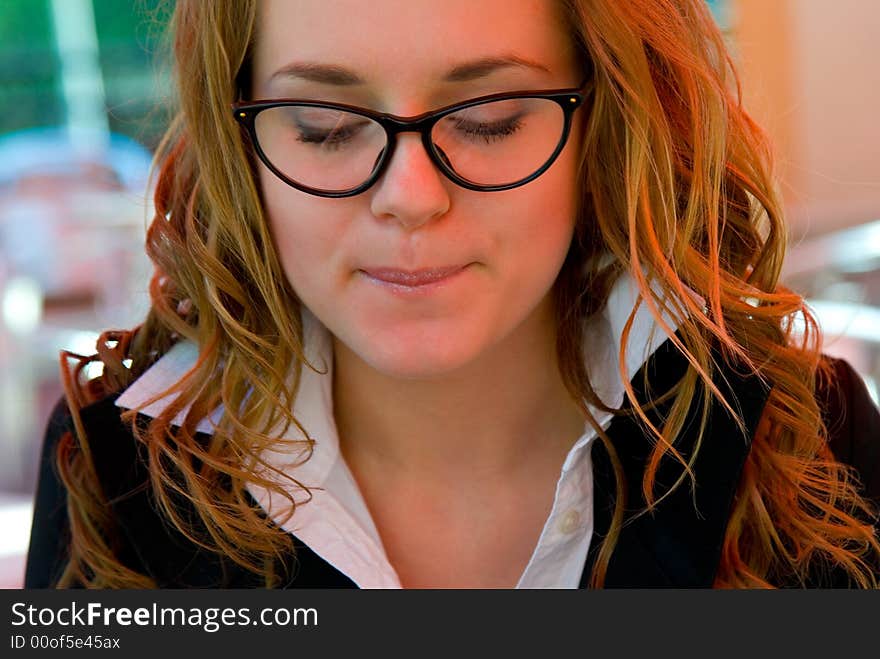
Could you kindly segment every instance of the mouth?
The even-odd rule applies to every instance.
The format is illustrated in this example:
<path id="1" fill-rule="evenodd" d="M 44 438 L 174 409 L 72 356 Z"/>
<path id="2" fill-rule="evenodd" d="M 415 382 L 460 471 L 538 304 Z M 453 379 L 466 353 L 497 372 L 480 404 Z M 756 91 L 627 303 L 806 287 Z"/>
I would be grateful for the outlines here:
<path id="1" fill-rule="evenodd" d="M 381 285 L 403 292 L 429 289 L 434 288 L 451 280 L 467 268 L 468 264 L 451 266 L 426 268 L 410 270 L 382 267 L 374 267 L 364 268 L 358 271 L 370 280 Z"/>

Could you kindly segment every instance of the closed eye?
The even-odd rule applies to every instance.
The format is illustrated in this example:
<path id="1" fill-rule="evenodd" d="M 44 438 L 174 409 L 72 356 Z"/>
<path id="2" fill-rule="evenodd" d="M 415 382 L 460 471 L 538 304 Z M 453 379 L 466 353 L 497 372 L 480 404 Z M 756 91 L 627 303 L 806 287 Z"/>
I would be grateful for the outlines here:
<path id="1" fill-rule="evenodd" d="M 459 117 L 452 117 L 451 120 L 454 124 L 455 129 L 462 133 L 468 138 L 474 140 L 482 140 L 488 143 L 502 140 L 506 137 L 511 135 L 521 128 L 523 124 L 521 114 L 508 119 L 492 122 L 475 122 Z"/>

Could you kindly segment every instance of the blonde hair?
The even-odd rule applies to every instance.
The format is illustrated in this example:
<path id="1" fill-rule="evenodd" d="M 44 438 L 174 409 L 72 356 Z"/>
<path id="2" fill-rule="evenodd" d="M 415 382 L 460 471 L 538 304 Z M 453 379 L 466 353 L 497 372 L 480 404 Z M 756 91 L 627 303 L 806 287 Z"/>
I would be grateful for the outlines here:
<path id="1" fill-rule="evenodd" d="M 805 581 L 823 567 L 841 566 L 859 587 L 877 587 L 871 563 L 880 553 L 874 530 L 860 517 L 873 514 L 849 469 L 833 459 L 815 395 L 822 364 L 817 326 L 802 298 L 778 284 L 786 237 L 781 204 L 774 191 L 767 140 L 742 107 L 736 77 L 723 41 L 702 0 L 565 0 L 558 3 L 593 82 L 581 152 L 582 199 L 575 238 L 556 286 L 559 364 L 572 399 L 604 408 L 589 382 L 580 348 L 584 319 L 604 306 L 613 281 L 622 272 L 632 273 L 641 293 L 640 301 L 666 330 L 663 311 L 683 320 L 670 340 L 689 364 L 683 379 L 662 397 L 672 404 L 660 427 L 649 421 L 650 403 L 611 412 L 638 416 L 655 443 L 641 482 L 649 510 L 670 491 L 657 491 L 655 476 L 662 457 L 678 459 L 682 474 L 673 487 L 692 487 L 694 454 L 685 459 L 675 446 L 694 400 L 703 407 L 698 450 L 713 450 L 706 417 L 714 399 L 735 415 L 736 401 L 725 400 L 712 381 L 721 360 L 759 376 L 772 389 L 744 469 L 724 541 L 716 586 L 764 587 Z M 256 0 L 178 0 L 172 26 L 180 110 L 159 151 L 155 217 L 148 234 L 147 249 L 157 268 L 151 284 L 152 308 L 144 324 L 133 332 L 104 337 L 99 357 L 109 366 L 99 391 L 92 391 L 67 371 L 68 401 L 76 420 L 80 406 L 129 382 L 179 339 L 199 345 L 199 361 L 169 392 L 175 401 L 144 430 L 133 428 L 148 452 L 151 487 L 164 515 L 187 537 L 277 584 L 276 559 L 293 550 L 291 537 L 260 513 L 246 495 L 245 484 L 255 483 L 293 499 L 261 469 L 260 453 L 278 440 L 277 428 L 298 424 L 291 411 L 304 359 L 300 304 L 281 271 L 255 186 L 249 150 L 227 108 L 246 85 L 256 14 Z M 59 470 L 70 492 L 71 557 L 60 585 L 151 586 L 151 579 L 124 567 L 111 551 L 112 520 L 106 514 L 80 421 L 75 434 L 59 446 Z M 592 572 L 591 584 L 601 586 L 624 519 L 624 476 L 613 445 L 584 405 L 610 456 L 616 476 L 615 512 Z M 195 425 L 221 403 L 226 414 L 207 444 L 197 438 Z M 189 522 L 172 502 L 182 496 L 198 511 L 198 525 Z M 623 360 L 628 324 L 620 348 L 621 374 L 631 401 L 636 400 Z M 184 425 L 172 431 L 171 420 L 189 405 Z M 807 332 L 795 335 L 793 317 L 801 316 Z"/>

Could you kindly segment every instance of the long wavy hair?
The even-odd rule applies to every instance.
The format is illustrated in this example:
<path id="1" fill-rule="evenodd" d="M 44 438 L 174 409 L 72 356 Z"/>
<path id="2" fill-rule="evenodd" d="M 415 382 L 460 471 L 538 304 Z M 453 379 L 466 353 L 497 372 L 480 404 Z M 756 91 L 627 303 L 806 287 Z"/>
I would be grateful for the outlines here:
<path id="1" fill-rule="evenodd" d="M 612 522 L 594 565 L 590 583 L 601 586 L 625 516 L 625 482 L 615 447 L 592 417 L 589 406 L 604 407 L 591 386 L 580 347 L 585 318 L 603 308 L 615 277 L 628 271 L 638 284 L 640 300 L 665 330 L 664 311 L 682 319 L 671 341 L 688 363 L 686 374 L 664 398 L 672 405 L 660 424 L 650 421 L 651 402 L 640 406 L 628 378 L 624 352 L 629 324 L 620 343 L 620 372 L 632 407 L 611 412 L 637 415 L 654 444 L 640 485 L 649 510 L 671 490 L 658 488 L 654 478 L 665 455 L 681 462 L 681 476 L 672 488 L 693 486 L 692 459 L 679 453 L 675 444 L 693 404 L 703 411 L 697 450 L 714 450 L 706 418 L 713 403 L 735 412 L 736 401 L 725 400 L 713 381 L 722 360 L 759 376 L 771 391 L 743 471 L 726 533 L 715 584 L 720 587 L 762 587 L 805 582 L 818 566 L 844 568 L 854 586 L 877 587 L 873 564 L 880 550 L 870 519 L 874 514 L 851 470 L 833 459 L 815 394 L 823 375 L 820 333 L 803 298 L 778 284 L 786 237 L 781 204 L 775 191 L 768 140 L 742 107 L 739 83 L 722 37 L 702 0 L 559 0 L 558 6 L 593 84 L 580 153 L 581 200 L 574 241 L 555 287 L 559 365 L 570 394 L 596 428 L 614 466 L 617 494 Z M 292 538 L 257 510 L 244 489 L 252 481 L 294 502 L 259 458 L 296 419 L 291 412 L 304 360 L 300 305 L 280 267 L 258 195 L 251 156 L 228 107 L 247 86 L 258 0 L 178 0 L 171 25 L 179 110 L 158 152 L 154 218 L 145 245 L 156 268 L 150 287 L 152 306 L 143 324 L 131 331 L 103 335 L 94 357 L 63 356 L 63 375 L 76 430 L 59 445 L 57 463 L 68 492 L 72 553 L 59 586 L 151 587 L 151 579 L 124 566 L 113 554 L 113 524 L 99 486 L 78 410 L 91 401 L 124 387 L 180 339 L 198 344 L 199 360 L 167 393 L 174 401 L 145 428 L 134 428 L 135 410 L 125 413 L 147 451 L 153 497 L 170 522 L 194 542 L 264 576 L 267 587 L 280 583 L 276 559 L 293 551 Z M 221 404 L 226 413 L 208 442 L 196 434 L 196 424 Z M 100 381 L 83 382 L 83 365 L 98 358 L 105 364 Z M 196 522 L 180 512 L 179 497 L 187 499 L 198 513 Z M 184 425 L 172 428 L 172 418 L 188 407 Z"/>

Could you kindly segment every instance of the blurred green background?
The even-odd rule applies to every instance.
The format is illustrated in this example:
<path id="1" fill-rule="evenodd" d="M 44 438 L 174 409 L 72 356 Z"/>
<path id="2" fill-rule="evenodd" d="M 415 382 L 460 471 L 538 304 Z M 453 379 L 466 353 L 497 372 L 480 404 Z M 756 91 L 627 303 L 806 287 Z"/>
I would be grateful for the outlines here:
<path id="1" fill-rule="evenodd" d="M 167 119 L 167 105 L 160 102 L 169 96 L 168 72 L 160 58 L 164 27 L 173 4 L 168 0 L 93 0 L 92 4 L 110 131 L 130 137 L 152 150 L 158 142 Z M 4 111 L 0 115 L 0 134 L 34 127 L 59 125 L 65 123 L 65 105 L 61 89 L 61 67 L 54 37 L 52 0 L 3 0 L 0 10 L 0 86 Z"/>

